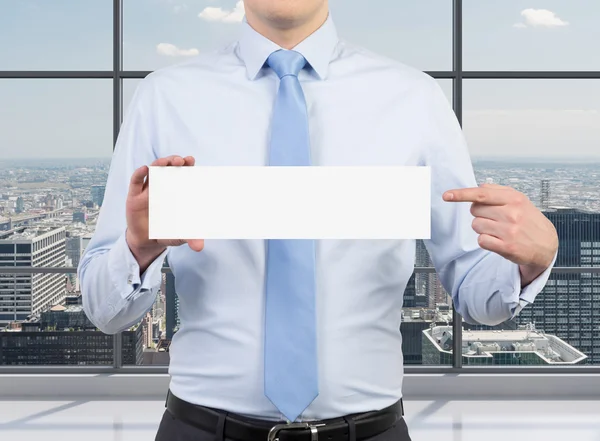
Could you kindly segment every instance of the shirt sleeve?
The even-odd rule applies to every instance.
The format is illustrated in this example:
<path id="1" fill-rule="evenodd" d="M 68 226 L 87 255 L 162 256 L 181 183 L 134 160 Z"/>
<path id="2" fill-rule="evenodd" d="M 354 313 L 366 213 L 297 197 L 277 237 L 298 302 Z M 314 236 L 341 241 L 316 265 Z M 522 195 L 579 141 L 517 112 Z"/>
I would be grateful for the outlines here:
<path id="1" fill-rule="evenodd" d="M 442 196 L 445 191 L 458 188 L 478 187 L 462 130 L 451 107 L 437 83 L 428 79 L 423 110 L 426 114 L 427 163 L 432 168 L 431 197 L 431 238 L 425 242 L 441 282 L 447 292 L 451 294 L 455 308 L 467 323 L 491 325 L 497 325 L 516 316 L 526 304 L 531 303 L 547 282 L 553 264 L 534 281 L 522 290 L 519 266 L 496 254 L 482 249 L 478 244 L 478 235 L 472 228 L 473 217 L 470 212 L 470 203 L 451 203 L 443 201 Z"/>
<path id="2" fill-rule="evenodd" d="M 137 323 L 152 306 L 161 283 L 161 269 L 167 250 L 158 256 L 140 277 L 140 266 L 130 250 L 125 238 L 126 226 L 126 201 L 131 177 L 134 171 L 141 166 L 151 164 L 156 158 L 153 147 L 156 137 L 154 133 L 155 127 L 151 113 L 152 86 L 150 78 L 146 78 L 139 85 L 130 105 L 128 113 L 121 128 L 112 158 L 106 186 L 104 199 L 97 222 L 95 232 L 78 266 L 78 273 L 84 310 L 92 323 L 105 333 L 113 334 L 124 330 Z"/>

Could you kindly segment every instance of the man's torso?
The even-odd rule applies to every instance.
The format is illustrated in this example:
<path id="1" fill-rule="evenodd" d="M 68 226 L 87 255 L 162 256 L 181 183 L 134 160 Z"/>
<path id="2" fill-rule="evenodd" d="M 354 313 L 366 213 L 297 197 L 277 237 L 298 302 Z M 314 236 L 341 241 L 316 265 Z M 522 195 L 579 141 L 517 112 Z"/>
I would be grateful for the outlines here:
<path id="1" fill-rule="evenodd" d="M 304 419 L 325 418 L 387 406 L 401 398 L 402 360 L 400 327 L 402 296 L 414 264 L 414 241 L 382 241 L 318 241 L 316 246 L 317 328 L 319 367 L 319 395 L 303 414 Z M 265 241 L 207 241 L 203 252 L 196 253 L 185 247 L 171 249 L 167 258 L 175 276 L 181 325 L 170 348 L 173 392 L 182 399 L 251 416 L 280 419 L 281 415 L 263 393 L 263 346 L 265 259 Z M 320 80 L 309 71 L 301 73 L 300 78 L 307 102 L 313 166 L 344 166 L 427 165 L 427 137 L 425 88 L 431 79 L 416 71 L 341 43 L 337 46 L 326 81 Z M 152 146 L 157 157 L 194 155 L 199 166 L 267 166 L 270 121 L 279 80 L 273 72 L 264 68 L 254 81 L 249 81 L 235 45 L 223 51 L 199 57 L 193 61 L 152 74 L 153 115 L 156 145 Z M 196 203 L 202 204 L 202 192 L 212 191 L 208 188 L 195 190 Z"/>

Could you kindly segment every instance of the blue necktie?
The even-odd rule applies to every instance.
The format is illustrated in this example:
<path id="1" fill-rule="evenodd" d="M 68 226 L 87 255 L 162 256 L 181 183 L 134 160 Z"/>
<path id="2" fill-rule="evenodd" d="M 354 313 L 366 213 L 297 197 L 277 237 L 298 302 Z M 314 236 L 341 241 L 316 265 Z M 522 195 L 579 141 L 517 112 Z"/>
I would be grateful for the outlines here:
<path id="1" fill-rule="evenodd" d="M 265 394 L 289 421 L 293 422 L 318 395 L 315 304 L 315 248 L 313 240 L 268 240 L 267 257 L 265 339 Z M 280 83 L 272 120 L 269 162 L 270 166 L 310 166 L 310 148 L 306 102 L 298 77 L 299 72 L 305 67 L 306 61 L 302 55 L 294 51 L 280 50 L 271 54 L 266 62 L 280 78 Z"/>

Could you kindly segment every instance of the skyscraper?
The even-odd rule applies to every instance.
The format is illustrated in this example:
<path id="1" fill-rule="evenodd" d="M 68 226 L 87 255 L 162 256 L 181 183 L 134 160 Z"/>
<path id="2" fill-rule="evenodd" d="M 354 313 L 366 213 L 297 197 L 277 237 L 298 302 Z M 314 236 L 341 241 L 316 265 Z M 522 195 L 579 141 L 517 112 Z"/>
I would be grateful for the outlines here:
<path id="1" fill-rule="evenodd" d="M 29 315 L 41 312 L 49 306 L 57 304 L 64 300 L 66 293 L 66 276 L 62 274 L 2 274 L 2 267 L 36 266 L 45 267 L 64 267 L 66 256 L 65 244 L 66 232 L 64 227 L 57 228 L 41 227 L 39 228 L 26 228 L 19 232 L 11 231 L 0 235 L 0 324 L 4 324 L 14 321 L 25 320 Z"/>
<path id="2" fill-rule="evenodd" d="M 415 275 L 415 306 L 420 307 L 424 307 L 435 308 L 437 304 L 448 304 L 451 300 L 442 285 L 436 273 L 431 273 L 420 273 Z M 434 267 L 433 262 L 423 240 L 416 240 L 416 254 L 415 265 L 418 267 Z"/>
<path id="3" fill-rule="evenodd" d="M 542 210 L 546 210 L 549 208 L 550 198 L 550 180 L 545 179 L 541 181 L 540 203 L 540 207 Z"/>
<path id="4" fill-rule="evenodd" d="M 105 192 L 105 185 L 92 185 L 91 188 L 91 198 L 93 203 L 99 206 L 102 206 L 103 201 Z"/>
<path id="5" fill-rule="evenodd" d="M 406 288 L 404 292 L 403 301 L 403 307 L 416 307 L 416 293 L 415 278 L 417 274 L 413 273 L 408 282 Z"/>
<path id="6" fill-rule="evenodd" d="M 433 306 L 433 296 L 432 294 L 435 274 L 427 273 L 419 273 L 415 275 L 415 294 L 426 301 L 425 307 L 429 307 Z M 416 254 L 415 265 L 418 267 L 429 267 L 433 266 L 430 257 L 423 240 L 416 240 Z"/>
<path id="7" fill-rule="evenodd" d="M 175 278 L 171 271 L 165 274 L 165 288 L 164 290 L 166 298 L 166 329 L 165 334 L 167 340 L 172 340 L 174 334 L 179 327 L 180 323 L 179 314 L 179 304 L 178 297 L 175 290 Z M 164 266 L 168 266 L 168 257 L 165 261 Z"/>
<path id="8" fill-rule="evenodd" d="M 18 214 L 23 212 L 24 210 L 24 201 L 22 196 L 19 196 L 16 201 L 16 205 L 15 212 Z"/>
<path id="9" fill-rule="evenodd" d="M 80 259 L 83 253 L 84 248 L 82 239 L 82 235 L 67 232 L 66 243 L 66 254 L 71 260 L 72 266 L 77 267 L 79 264 Z"/>
<path id="10" fill-rule="evenodd" d="M 587 355 L 590 363 L 596 364 L 600 363 L 600 340 L 597 335 L 600 330 L 600 274 L 585 273 L 562 274 L 552 273 L 544 290 L 537 297 L 533 304 L 523 309 L 517 319 L 520 324 L 531 322 L 535 323 L 537 327 L 566 341 Z M 567 208 L 553 208 L 543 212 L 557 229 L 559 240 L 558 256 L 555 267 L 585 267 L 600 266 L 600 213 Z"/>

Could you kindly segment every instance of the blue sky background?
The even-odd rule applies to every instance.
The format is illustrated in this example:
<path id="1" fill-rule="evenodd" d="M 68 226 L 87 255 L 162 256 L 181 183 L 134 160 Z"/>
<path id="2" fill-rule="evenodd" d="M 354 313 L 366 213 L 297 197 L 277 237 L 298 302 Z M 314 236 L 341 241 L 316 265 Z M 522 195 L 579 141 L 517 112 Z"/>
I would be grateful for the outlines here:
<path id="1" fill-rule="evenodd" d="M 464 126 L 472 156 L 596 156 L 600 161 L 600 80 L 469 80 L 464 85 Z M 464 62 L 466 70 L 600 70 L 600 0 L 464 0 Z M 0 80 L 0 149 L 3 157 L 86 157 L 109 156 L 112 148 L 111 84 L 110 80 Z M 112 64 L 112 0 L 0 0 L 0 70 L 109 70 Z M 154 70 L 222 45 L 236 38 L 241 12 L 236 0 L 124 0 L 124 67 L 129 70 Z M 333 17 L 343 38 L 423 70 L 451 70 L 452 6 L 449 0 L 330 0 Z M 126 80 L 124 102 L 129 102 L 137 80 Z M 447 96 L 451 97 L 451 81 L 440 81 Z"/>

